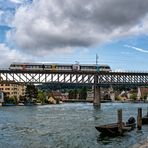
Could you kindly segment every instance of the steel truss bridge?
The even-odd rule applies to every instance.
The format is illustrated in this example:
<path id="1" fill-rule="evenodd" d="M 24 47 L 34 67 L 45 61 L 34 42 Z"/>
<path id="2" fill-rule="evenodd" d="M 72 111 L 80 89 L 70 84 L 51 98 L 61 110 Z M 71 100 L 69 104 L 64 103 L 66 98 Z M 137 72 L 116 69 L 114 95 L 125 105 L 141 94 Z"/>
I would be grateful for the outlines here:
<path id="1" fill-rule="evenodd" d="M 144 73 L 140 72 L 139 73 L 133 72 L 108 72 L 110 73 L 104 72 L 93 72 L 85 71 L 87 72 L 75 71 L 45 71 L 27 70 L 29 71 L 23 70 L 0 70 L 0 82 L 7 81 L 12 81 L 18 83 L 38 83 L 36 84 L 43 83 L 58 83 L 75 84 L 79 84 L 92 86 L 96 85 L 99 86 L 103 86 L 108 85 L 106 86 L 115 85 L 128 85 L 143 86 L 147 86 L 148 84 L 148 73 Z"/>
<path id="2" fill-rule="evenodd" d="M 12 82 L 15 83 L 23 83 L 27 84 L 28 83 L 35 83 L 40 84 L 47 83 L 62 84 L 66 83 L 67 84 L 71 84 L 78 85 L 78 84 L 82 85 L 86 85 L 93 86 L 94 90 L 94 97 L 93 102 L 94 106 L 96 106 L 100 107 L 100 99 L 101 101 L 100 93 L 101 95 L 100 88 L 101 86 L 105 86 L 122 85 L 142 86 L 148 86 L 148 73 L 125 72 L 93 72 L 85 71 L 87 72 L 77 71 L 43 71 L 27 70 L 29 71 L 23 70 L 0 70 L 0 83 Z"/>

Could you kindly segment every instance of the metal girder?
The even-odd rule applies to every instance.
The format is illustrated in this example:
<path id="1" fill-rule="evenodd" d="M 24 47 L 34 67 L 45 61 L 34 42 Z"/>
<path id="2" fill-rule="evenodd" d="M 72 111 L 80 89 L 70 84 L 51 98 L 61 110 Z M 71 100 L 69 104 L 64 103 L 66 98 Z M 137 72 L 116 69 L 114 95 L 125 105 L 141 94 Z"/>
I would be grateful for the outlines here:
<path id="1" fill-rule="evenodd" d="M 12 81 L 20 83 L 65 83 L 78 84 L 101 85 L 99 86 L 106 85 L 141 85 L 145 86 L 148 85 L 148 73 L 140 73 L 116 72 L 103 73 L 103 72 L 91 72 L 71 71 L 29 71 L 13 70 L 0 70 L 0 78 L 2 78 L 1 81 Z"/>

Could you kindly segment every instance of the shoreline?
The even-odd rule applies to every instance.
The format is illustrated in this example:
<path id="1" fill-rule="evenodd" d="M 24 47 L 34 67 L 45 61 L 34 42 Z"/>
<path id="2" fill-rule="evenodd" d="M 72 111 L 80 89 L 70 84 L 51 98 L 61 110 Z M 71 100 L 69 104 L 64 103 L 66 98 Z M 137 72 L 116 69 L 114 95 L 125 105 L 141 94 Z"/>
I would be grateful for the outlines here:
<path id="1" fill-rule="evenodd" d="M 28 104 L 27 103 L 23 104 L 25 103 L 15 104 L 11 104 L 7 103 L 9 104 L 1 103 L 0 107 L 1 106 L 32 106 L 47 105 L 54 105 L 52 103 L 50 104 L 46 104 L 36 103 L 38 104 L 34 103 L 36 104 L 32 103 Z M 138 103 L 136 104 L 140 103 L 139 104 L 143 103 L 147 104 L 148 102 L 146 101 L 115 101 L 105 100 L 101 100 L 101 103 Z M 58 103 L 56 104 L 69 103 L 93 103 L 93 101 L 91 100 L 78 100 L 73 99 L 69 100 L 63 100 L 62 103 Z"/>

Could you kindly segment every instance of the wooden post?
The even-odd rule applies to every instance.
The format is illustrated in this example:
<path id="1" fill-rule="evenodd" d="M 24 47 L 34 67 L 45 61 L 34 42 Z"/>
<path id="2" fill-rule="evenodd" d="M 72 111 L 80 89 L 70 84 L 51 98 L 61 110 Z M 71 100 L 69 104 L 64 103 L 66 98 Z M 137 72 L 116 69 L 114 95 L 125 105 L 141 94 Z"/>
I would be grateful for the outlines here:
<path id="1" fill-rule="evenodd" d="M 122 133 L 122 127 L 123 129 L 122 124 L 122 109 L 118 109 L 118 130 L 121 135 Z"/>
<path id="2" fill-rule="evenodd" d="M 140 130 L 142 129 L 142 108 L 138 108 L 138 112 L 137 121 L 137 129 Z"/>

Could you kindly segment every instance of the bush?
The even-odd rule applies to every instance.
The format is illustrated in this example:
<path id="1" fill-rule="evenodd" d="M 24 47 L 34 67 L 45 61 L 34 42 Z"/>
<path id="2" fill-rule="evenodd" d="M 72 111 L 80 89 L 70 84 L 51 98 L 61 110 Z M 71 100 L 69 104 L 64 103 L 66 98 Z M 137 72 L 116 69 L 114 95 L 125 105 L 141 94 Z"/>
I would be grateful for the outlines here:
<path id="1" fill-rule="evenodd" d="M 134 93 L 132 95 L 131 93 L 130 99 L 135 101 L 137 99 L 137 95 L 138 94 Z"/>

